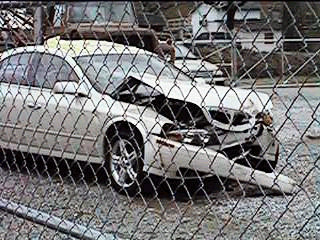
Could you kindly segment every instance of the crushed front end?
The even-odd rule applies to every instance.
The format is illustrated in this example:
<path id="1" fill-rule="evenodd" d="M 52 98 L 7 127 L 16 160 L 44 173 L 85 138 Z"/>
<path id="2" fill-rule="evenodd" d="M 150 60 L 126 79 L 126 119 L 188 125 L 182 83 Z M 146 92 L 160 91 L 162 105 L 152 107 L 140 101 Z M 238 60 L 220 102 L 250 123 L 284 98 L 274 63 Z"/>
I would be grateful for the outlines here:
<path id="1" fill-rule="evenodd" d="M 169 108 L 164 111 L 166 104 L 162 104 L 162 109 L 158 109 L 160 113 L 169 117 L 173 115 L 172 119 L 181 120 L 175 124 L 164 124 L 162 133 L 155 138 L 155 143 L 158 147 L 157 158 L 162 163 L 164 174 L 172 178 L 172 172 L 176 171 L 176 177 L 181 176 L 181 170 L 189 169 L 196 172 L 195 177 L 204 176 L 205 173 L 251 183 L 287 193 L 293 193 L 296 189 L 296 185 L 293 180 L 274 171 L 278 160 L 279 152 L 279 147 L 273 134 L 272 119 L 271 112 L 267 111 L 248 113 L 249 112 L 220 108 L 206 108 L 202 117 L 199 111 L 200 108 L 190 103 L 168 100 L 167 105 L 175 106 L 176 109 Z"/>
<path id="2" fill-rule="evenodd" d="M 266 111 L 257 113 L 253 116 L 242 111 L 222 109 L 210 109 L 209 113 L 212 118 L 212 123 L 211 132 L 217 137 L 219 141 L 218 145 L 212 145 L 208 147 L 218 152 L 222 153 L 231 160 L 242 165 L 266 172 L 273 172 L 277 164 L 279 152 L 279 146 L 276 142 L 273 132 L 274 132 L 272 125 L 273 120 L 270 112 Z"/>
<path id="3" fill-rule="evenodd" d="M 167 105 L 162 105 L 162 113 L 166 115 L 173 115 L 172 119 L 178 120 L 177 124 L 164 126 L 162 136 L 167 139 L 204 148 L 213 150 L 223 155 L 234 162 L 248 167 L 266 172 L 273 172 L 277 164 L 279 152 L 279 147 L 274 137 L 272 125 L 272 116 L 269 111 L 259 112 L 252 114 L 243 111 L 220 108 L 206 108 L 202 115 L 200 108 L 193 104 L 180 102 L 176 100 L 167 103 L 171 107 L 164 107 Z"/>

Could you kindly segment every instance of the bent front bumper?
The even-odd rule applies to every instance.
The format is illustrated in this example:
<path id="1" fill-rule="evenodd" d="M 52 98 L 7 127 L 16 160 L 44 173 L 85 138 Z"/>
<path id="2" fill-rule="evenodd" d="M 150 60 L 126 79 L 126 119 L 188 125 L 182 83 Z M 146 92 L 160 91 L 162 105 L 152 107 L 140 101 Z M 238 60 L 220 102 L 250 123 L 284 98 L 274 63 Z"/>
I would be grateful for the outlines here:
<path id="1" fill-rule="evenodd" d="M 147 161 L 145 167 L 146 171 L 165 177 L 172 178 L 177 178 L 178 169 L 185 168 L 210 174 L 235 180 L 241 182 L 245 182 L 263 187 L 272 189 L 287 193 L 294 193 L 297 189 L 295 181 L 281 174 L 278 174 L 273 171 L 269 173 L 252 168 L 252 167 L 237 163 L 237 161 L 229 159 L 226 155 L 215 150 L 205 147 L 191 145 L 170 140 L 157 136 L 150 136 L 150 142 L 154 147 L 154 154 L 151 161 Z"/>

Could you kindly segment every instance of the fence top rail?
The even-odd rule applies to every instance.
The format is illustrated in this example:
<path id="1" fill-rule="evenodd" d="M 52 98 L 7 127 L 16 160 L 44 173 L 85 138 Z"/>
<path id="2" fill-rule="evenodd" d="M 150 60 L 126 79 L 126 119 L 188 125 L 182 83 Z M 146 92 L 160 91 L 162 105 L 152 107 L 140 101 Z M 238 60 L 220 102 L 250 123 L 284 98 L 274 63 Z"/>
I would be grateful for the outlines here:
<path id="1" fill-rule="evenodd" d="M 280 42 L 278 43 L 299 42 L 303 43 L 312 42 L 319 42 L 320 44 L 320 38 L 313 38 L 293 39 L 269 39 L 259 38 L 255 39 L 252 38 L 248 39 L 236 39 L 235 42 L 238 43 L 273 43 Z M 235 40 L 214 40 L 216 39 L 208 40 L 197 40 L 187 39 L 183 41 L 185 42 L 183 43 L 196 44 L 206 44 L 210 43 L 219 44 L 229 44 Z"/>

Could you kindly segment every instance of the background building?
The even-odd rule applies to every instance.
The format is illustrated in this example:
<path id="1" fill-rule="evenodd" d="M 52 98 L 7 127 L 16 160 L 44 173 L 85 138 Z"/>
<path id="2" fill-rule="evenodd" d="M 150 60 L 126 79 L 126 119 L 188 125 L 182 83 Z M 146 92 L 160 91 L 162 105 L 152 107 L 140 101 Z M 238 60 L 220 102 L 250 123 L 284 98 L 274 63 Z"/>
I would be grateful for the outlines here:
<path id="1" fill-rule="evenodd" d="M 235 16 L 235 27 L 236 39 L 243 40 L 242 47 L 246 49 L 256 49 L 260 51 L 271 51 L 276 47 L 277 41 L 282 37 L 281 28 L 282 19 L 279 19 L 280 14 L 274 14 L 274 16 L 267 15 L 273 12 L 272 11 L 264 12 L 260 2 L 247 2 L 241 7 L 241 11 L 236 11 Z M 216 40 L 229 40 L 232 38 L 231 34 L 226 25 L 227 12 L 224 10 L 215 8 L 207 4 L 201 4 L 197 9 L 192 12 L 192 30 L 193 38 L 197 40 L 207 40 L 211 41 Z M 271 18 L 278 15 L 278 19 Z"/>

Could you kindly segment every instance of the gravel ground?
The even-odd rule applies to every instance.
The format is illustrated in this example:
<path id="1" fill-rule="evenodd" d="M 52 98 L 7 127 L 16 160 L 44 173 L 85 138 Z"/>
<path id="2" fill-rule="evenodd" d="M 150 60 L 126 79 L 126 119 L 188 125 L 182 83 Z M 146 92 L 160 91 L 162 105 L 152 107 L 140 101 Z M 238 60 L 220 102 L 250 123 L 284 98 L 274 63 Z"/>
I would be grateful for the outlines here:
<path id="1" fill-rule="evenodd" d="M 280 159 L 276 170 L 296 180 L 302 188 L 296 195 L 286 195 L 260 189 L 254 186 L 242 185 L 243 190 L 233 182 L 228 189 L 221 188 L 215 179 L 208 180 L 200 193 L 194 191 L 196 183 L 192 182 L 187 185 L 194 198 L 190 199 L 185 191 L 179 190 L 173 195 L 165 180 L 157 194 L 151 191 L 151 184 L 145 184 L 142 194 L 134 198 L 118 194 L 112 190 L 103 174 L 94 175 L 91 167 L 85 166 L 78 168 L 78 163 L 47 159 L 42 157 L 18 156 L 14 157 L 10 168 L 4 165 L 0 170 L 0 197 L 46 212 L 58 217 L 96 229 L 102 232 L 115 232 L 120 238 L 143 239 L 296 239 L 320 239 L 320 176 L 319 172 L 320 142 L 320 119 L 319 98 L 320 90 L 316 88 L 306 88 L 299 92 L 295 89 L 283 89 L 273 90 L 274 117 L 277 136 L 281 145 Z M 4 212 L 0 210 L 0 239 L 46 239 L 65 240 L 74 238 Z M 157 186 L 164 180 L 153 176 L 150 180 Z M 6 159 L 11 159 L 10 154 L 5 152 Z M 47 161 L 47 165 L 41 164 L 43 160 Z M 271 90 L 262 90 L 271 94 Z M 175 186 L 175 182 L 169 181 Z"/>

